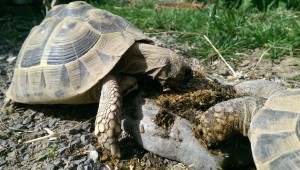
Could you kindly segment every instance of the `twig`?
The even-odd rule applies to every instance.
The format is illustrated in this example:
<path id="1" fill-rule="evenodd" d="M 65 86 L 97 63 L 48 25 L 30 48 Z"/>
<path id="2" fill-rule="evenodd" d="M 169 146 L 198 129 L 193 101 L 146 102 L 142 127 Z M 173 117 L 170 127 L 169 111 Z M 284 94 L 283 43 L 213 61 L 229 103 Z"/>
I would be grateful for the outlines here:
<path id="1" fill-rule="evenodd" d="M 47 130 L 47 131 L 49 134 L 49 135 L 41 137 L 27 141 L 23 142 L 25 143 L 23 144 L 30 143 L 38 141 L 45 139 L 52 138 L 56 138 L 60 135 L 64 133 L 77 128 L 81 126 L 86 123 L 90 122 L 92 120 L 96 118 L 94 117 L 92 118 L 87 120 L 69 129 L 59 132 L 56 133 L 51 131 L 51 132 Z"/>
<path id="2" fill-rule="evenodd" d="M 264 51 L 255 65 L 249 72 L 250 73 L 245 74 L 248 76 L 252 74 L 255 70 L 258 65 L 261 61 L 262 59 L 267 53 L 270 49 L 269 47 L 268 49 Z"/>
<path id="3" fill-rule="evenodd" d="M 230 70 L 232 73 L 234 77 L 239 77 L 240 75 L 236 72 L 234 71 L 232 67 L 228 64 L 224 58 L 217 49 L 212 43 L 207 36 L 204 35 L 204 37 L 209 43 L 213 48 L 219 56 Z"/>

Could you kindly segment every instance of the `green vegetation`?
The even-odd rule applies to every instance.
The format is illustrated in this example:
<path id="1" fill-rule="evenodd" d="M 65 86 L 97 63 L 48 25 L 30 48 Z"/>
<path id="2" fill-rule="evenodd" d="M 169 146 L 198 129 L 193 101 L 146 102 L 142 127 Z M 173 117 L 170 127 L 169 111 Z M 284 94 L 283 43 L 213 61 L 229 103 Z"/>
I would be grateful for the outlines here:
<path id="1" fill-rule="evenodd" d="M 167 44 L 172 45 L 178 42 L 184 45 L 175 47 L 184 52 L 184 56 L 202 58 L 216 56 L 216 53 L 204 38 L 203 35 L 207 36 L 221 53 L 225 57 L 235 57 L 235 53 L 242 53 L 257 48 L 264 50 L 270 49 L 270 57 L 274 59 L 279 58 L 285 55 L 300 57 L 300 0 L 204 0 L 204 7 L 199 9 L 182 9 L 170 8 L 164 9 L 156 8 L 158 0 L 133 0 L 129 1 L 111 0 L 85 0 L 95 6 L 104 9 L 121 16 L 125 18 L 151 37 L 158 37 L 164 34 L 172 36 L 172 39 L 168 40 Z M 2 30 L 0 34 L 0 43 L 16 48 L 16 52 L 20 45 L 16 46 L 16 42 L 22 43 L 31 28 L 42 20 L 42 11 L 39 14 L 32 17 L 19 17 L 7 15 L 0 18 L 0 29 Z M 0 54 L 7 51 L 0 51 Z M 44 10 L 43 7 L 40 11 Z"/>
<path id="2" fill-rule="evenodd" d="M 35 158 L 36 161 L 42 161 L 48 158 L 56 158 L 57 156 L 57 151 L 59 148 L 59 146 L 55 144 L 51 144 L 47 149 Z"/>
<path id="3" fill-rule="evenodd" d="M 212 48 L 204 38 L 203 35 L 207 35 L 225 57 L 231 57 L 238 52 L 244 52 L 250 49 L 259 48 L 266 49 L 270 48 L 271 58 L 277 58 L 287 54 L 299 57 L 300 43 L 300 11 L 292 10 L 291 4 L 279 3 L 269 5 L 265 4 L 263 11 L 259 10 L 259 6 L 250 0 L 246 0 L 241 3 L 234 3 L 228 4 L 227 0 L 221 1 L 221 0 L 214 4 L 208 2 L 205 9 L 176 9 L 172 8 L 164 9 L 159 9 L 155 8 L 155 2 L 151 1 L 140 1 L 129 3 L 120 3 L 113 1 L 103 3 L 91 2 L 93 5 L 124 17 L 150 36 L 155 36 L 158 34 L 171 34 L 175 39 L 171 43 L 179 42 L 185 44 L 191 48 L 179 50 L 187 51 L 186 56 L 201 58 L 214 55 L 215 53 Z"/>

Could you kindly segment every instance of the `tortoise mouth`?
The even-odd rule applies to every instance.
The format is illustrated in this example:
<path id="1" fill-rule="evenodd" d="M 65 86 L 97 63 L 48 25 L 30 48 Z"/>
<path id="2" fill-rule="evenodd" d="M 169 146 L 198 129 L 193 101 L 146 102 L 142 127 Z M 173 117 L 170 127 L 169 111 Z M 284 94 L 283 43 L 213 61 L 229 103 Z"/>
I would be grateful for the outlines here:
<path id="1" fill-rule="evenodd" d="M 193 77 L 193 72 L 189 65 L 184 62 L 182 62 L 179 67 L 172 67 L 172 65 L 171 64 L 171 68 L 170 72 L 172 73 L 176 73 L 171 77 L 169 77 L 166 84 L 170 87 L 175 89 L 180 88 L 181 88 L 181 86 L 190 81 Z"/>

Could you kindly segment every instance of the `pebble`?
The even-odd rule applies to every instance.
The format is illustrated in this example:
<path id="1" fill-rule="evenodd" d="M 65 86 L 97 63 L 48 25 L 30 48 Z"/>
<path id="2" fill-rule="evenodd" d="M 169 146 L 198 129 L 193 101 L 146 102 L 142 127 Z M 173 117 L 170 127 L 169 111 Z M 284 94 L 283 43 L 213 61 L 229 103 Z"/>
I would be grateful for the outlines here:
<path id="1" fill-rule="evenodd" d="M 48 170 L 53 170 L 57 169 L 57 166 L 53 164 L 49 163 L 48 163 L 45 169 Z"/>
<path id="2" fill-rule="evenodd" d="M 66 147 L 58 149 L 58 151 L 57 151 L 60 156 L 64 154 L 70 147 Z"/>
<path id="3" fill-rule="evenodd" d="M 93 160 L 93 162 L 97 162 L 99 155 L 97 151 L 93 150 L 91 151 L 89 151 L 89 159 L 87 160 Z"/>
<path id="4" fill-rule="evenodd" d="M 34 119 L 37 120 L 42 120 L 44 116 L 44 114 L 42 113 L 39 113 L 35 114 L 35 115 Z"/>
<path id="5" fill-rule="evenodd" d="M 32 117 L 27 117 L 23 120 L 22 124 L 25 124 L 23 125 L 28 124 L 32 121 Z"/>
<path id="6" fill-rule="evenodd" d="M 218 74 L 221 75 L 225 76 L 229 75 L 229 72 L 226 70 L 224 70 L 220 69 L 219 71 L 218 69 Z"/>
<path id="7" fill-rule="evenodd" d="M 6 60 L 9 64 L 13 63 L 16 59 L 18 57 L 15 56 L 7 58 L 7 60 Z"/>
<path id="8" fill-rule="evenodd" d="M 85 144 L 89 141 L 86 140 L 86 135 L 82 134 L 84 135 L 81 135 L 80 139 L 83 144 Z"/>
<path id="9" fill-rule="evenodd" d="M 8 139 L 9 137 L 7 133 L 0 131 L 0 139 Z"/>
<path id="10" fill-rule="evenodd" d="M 54 126 L 54 124 L 58 121 L 55 119 L 50 119 L 48 122 L 48 127 L 50 127 L 50 128 Z"/>
<path id="11" fill-rule="evenodd" d="M 14 148 L 15 149 L 17 144 L 13 141 L 12 141 L 9 139 L 7 144 L 10 148 Z"/>
<path id="12" fill-rule="evenodd" d="M 77 170 L 84 170 L 84 166 L 81 164 L 77 166 Z"/>
<path id="13" fill-rule="evenodd" d="M 96 149 L 96 147 L 94 145 L 90 144 L 89 143 L 89 147 L 88 145 L 90 151 L 95 151 Z"/>
<path id="14" fill-rule="evenodd" d="M 4 55 L 0 55 L 0 61 L 7 59 L 8 55 L 6 54 L 2 54 Z"/>
<path id="15" fill-rule="evenodd" d="M 65 166 L 64 169 L 67 170 L 73 170 L 78 166 L 76 164 L 72 163 L 70 164 Z"/>
<path id="16" fill-rule="evenodd" d="M 17 124 L 12 128 L 18 130 L 24 130 L 29 128 L 25 125 L 19 124 Z"/>
<path id="17" fill-rule="evenodd" d="M 83 124 L 81 128 L 83 130 L 87 132 L 91 132 L 91 127 L 92 127 L 91 123 L 85 123 L 87 124 Z"/>
<path id="18" fill-rule="evenodd" d="M 84 157 L 81 159 L 72 161 L 72 163 L 76 163 L 74 164 L 79 165 L 85 162 L 87 159 L 88 158 Z"/>
<path id="19" fill-rule="evenodd" d="M 59 167 L 63 165 L 63 163 L 64 163 L 62 159 L 57 159 L 52 163 L 55 165 Z"/>
<path id="20" fill-rule="evenodd" d="M 9 117 L 9 116 L 7 111 L 5 111 L 1 113 L 2 115 L 1 114 L 2 121 L 4 121 L 10 118 Z"/>
<path id="21" fill-rule="evenodd" d="M 0 166 L 1 166 L 5 165 L 7 161 L 3 159 L 0 159 Z"/>

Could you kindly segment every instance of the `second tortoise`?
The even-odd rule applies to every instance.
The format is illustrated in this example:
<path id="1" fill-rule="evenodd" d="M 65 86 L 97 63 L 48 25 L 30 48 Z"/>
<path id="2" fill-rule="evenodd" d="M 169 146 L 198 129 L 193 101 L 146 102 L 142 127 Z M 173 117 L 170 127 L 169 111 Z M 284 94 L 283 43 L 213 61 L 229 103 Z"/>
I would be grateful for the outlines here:
<path id="1" fill-rule="evenodd" d="M 219 103 L 207 110 L 203 115 L 199 116 L 199 123 L 196 128 L 196 133 L 198 133 L 208 145 L 221 142 L 235 133 L 242 133 L 250 139 L 253 158 L 257 169 L 259 170 L 276 169 L 280 170 L 282 169 L 289 170 L 300 169 L 300 89 L 285 89 L 277 83 L 265 80 L 254 80 L 241 83 L 234 86 L 234 88 L 241 97 Z"/>

